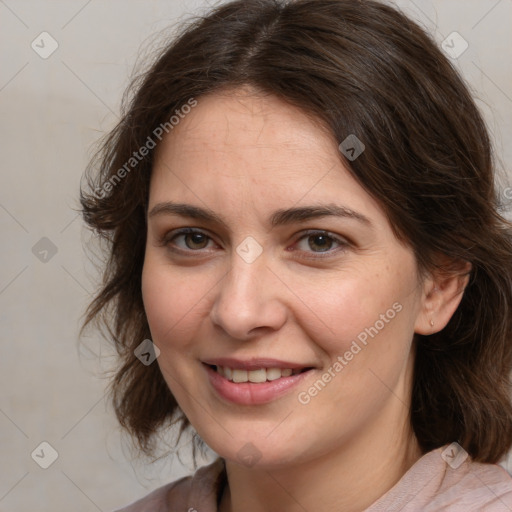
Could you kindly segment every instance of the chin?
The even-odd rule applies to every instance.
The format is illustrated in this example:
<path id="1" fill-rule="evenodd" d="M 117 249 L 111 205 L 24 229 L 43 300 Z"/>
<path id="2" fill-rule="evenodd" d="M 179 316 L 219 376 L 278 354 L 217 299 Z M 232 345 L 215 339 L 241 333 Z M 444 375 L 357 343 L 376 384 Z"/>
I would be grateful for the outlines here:
<path id="1" fill-rule="evenodd" d="M 221 457 L 228 461 L 243 467 L 261 470 L 273 470 L 286 467 L 291 464 L 297 464 L 308 458 L 308 456 L 303 447 L 303 442 L 298 442 L 292 445 L 290 441 L 292 436 L 287 435 L 286 439 L 281 437 L 270 438 L 268 432 L 259 435 L 235 437 L 230 437 L 228 442 L 207 442 L 211 449 Z"/>

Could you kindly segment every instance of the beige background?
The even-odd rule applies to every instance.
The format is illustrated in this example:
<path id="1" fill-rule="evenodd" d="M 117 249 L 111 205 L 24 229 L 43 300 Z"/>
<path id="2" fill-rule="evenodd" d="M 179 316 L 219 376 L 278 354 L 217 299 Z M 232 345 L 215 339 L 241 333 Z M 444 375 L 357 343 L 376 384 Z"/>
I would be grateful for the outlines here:
<path id="1" fill-rule="evenodd" d="M 94 287 L 95 270 L 83 252 L 88 239 L 76 211 L 79 180 L 91 153 L 91 144 L 115 123 L 123 91 L 141 45 L 154 33 L 192 13 L 201 12 L 214 2 L 174 0 L 89 0 L 0 0 L 0 138 L 1 144 L 0 203 L 0 230 L 3 248 L 0 254 L 0 310 L 2 355 L 0 365 L 0 512 L 109 511 L 138 497 L 159 485 L 191 471 L 186 445 L 183 451 L 183 466 L 174 455 L 152 466 L 133 460 L 103 397 L 105 381 L 96 376 L 111 363 L 108 350 L 97 337 L 86 338 L 85 345 L 78 349 L 77 336 L 79 319 Z M 501 172 L 500 187 L 511 187 L 512 137 L 512 0 L 404 0 L 397 3 L 435 35 L 439 44 L 453 31 L 459 32 L 470 45 L 455 63 L 470 82 L 494 134 Z M 45 440 L 58 452 L 58 459 L 47 469 L 40 468 L 30 455 Z M 60 45 L 52 55 L 44 60 L 31 47 L 31 42 L 44 30 Z M 32 249 L 38 241 L 49 254 L 36 257 Z M 51 450 L 43 447 L 44 456 L 48 462 Z"/>

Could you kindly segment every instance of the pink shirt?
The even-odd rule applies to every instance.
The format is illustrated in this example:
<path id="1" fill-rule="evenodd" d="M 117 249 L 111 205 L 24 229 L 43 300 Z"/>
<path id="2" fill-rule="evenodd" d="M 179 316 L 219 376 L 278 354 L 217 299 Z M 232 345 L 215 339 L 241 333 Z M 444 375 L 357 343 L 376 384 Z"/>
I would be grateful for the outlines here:
<path id="1" fill-rule="evenodd" d="M 499 465 L 475 463 L 469 457 L 455 470 L 440 456 L 447 445 L 424 455 L 407 471 L 397 484 L 363 512 L 432 512 L 437 511 L 472 512 L 512 512 L 512 477 Z M 133 504 L 116 512 L 216 512 L 223 488 L 226 483 L 226 473 L 223 459 L 219 458 L 211 464 L 198 469 L 193 476 L 185 477 L 160 488 Z"/>

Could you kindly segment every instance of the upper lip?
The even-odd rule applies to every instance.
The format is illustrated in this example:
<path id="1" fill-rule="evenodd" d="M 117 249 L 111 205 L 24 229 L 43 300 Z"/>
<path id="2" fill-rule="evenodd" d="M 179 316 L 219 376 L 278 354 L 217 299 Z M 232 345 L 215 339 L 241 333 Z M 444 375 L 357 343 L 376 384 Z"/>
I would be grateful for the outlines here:
<path id="1" fill-rule="evenodd" d="M 314 367 L 314 365 L 308 364 L 296 363 L 287 361 L 265 358 L 254 358 L 247 360 L 243 360 L 226 357 L 221 358 L 213 358 L 201 361 L 206 364 L 209 365 L 221 366 L 236 369 L 251 370 L 255 370 L 263 368 L 300 369 Z"/>

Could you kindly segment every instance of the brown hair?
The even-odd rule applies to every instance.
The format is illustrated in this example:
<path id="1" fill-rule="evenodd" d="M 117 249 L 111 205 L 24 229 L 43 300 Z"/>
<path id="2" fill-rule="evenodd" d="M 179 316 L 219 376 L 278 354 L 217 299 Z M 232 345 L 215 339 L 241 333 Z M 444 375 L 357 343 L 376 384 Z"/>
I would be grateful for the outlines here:
<path id="1" fill-rule="evenodd" d="M 132 84 L 133 96 L 125 98 L 121 121 L 107 137 L 90 167 L 89 182 L 80 195 L 84 219 L 109 245 L 103 285 L 89 307 L 84 325 L 101 320 L 116 344 L 121 363 L 112 385 L 113 401 L 119 421 L 136 437 L 143 452 L 152 453 L 156 431 L 177 421 L 181 432 L 189 425 L 155 364 L 146 367 L 134 356 L 134 349 L 146 338 L 151 337 L 141 295 L 141 276 L 145 250 L 147 201 L 153 154 L 149 153 L 114 183 L 114 176 L 162 123 L 189 101 L 224 88 L 247 85 L 276 96 L 325 123 L 339 143 L 353 133 L 367 146 L 362 156 L 345 164 L 353 175 L 384 209 L 398 238 L 412 247 L 422 272 L 440 267 L 439 255 L 452 262 L 471 262 L 470 280 L 457 310 L 444 330 L 430 336 L 415 335 L 416 354 L 410 418 L 422 450 L 427 451 L 457 440 L 476 461 L 497 462 L 512 445 L 512 407 L 510 399 L 512 354 L 512 226 L 500 215 L 489 137 L 483 121 L 463 81 L 430 37 L 416 24 L 395 9 L 372 0 L 239 0 L 219 6 L 208 15 L 188 25 L 159 55 L 148 71 Z"/>

